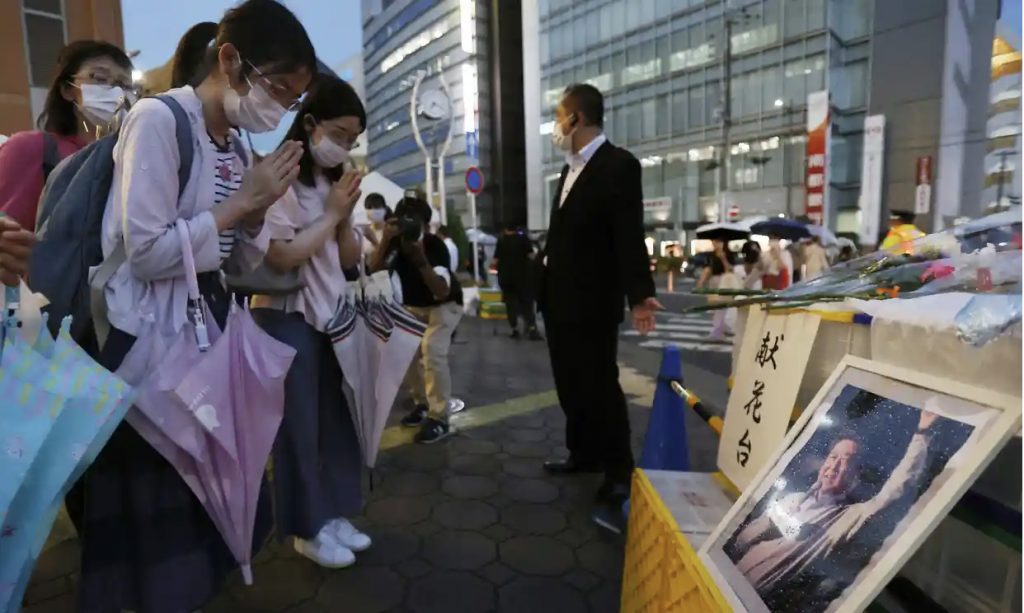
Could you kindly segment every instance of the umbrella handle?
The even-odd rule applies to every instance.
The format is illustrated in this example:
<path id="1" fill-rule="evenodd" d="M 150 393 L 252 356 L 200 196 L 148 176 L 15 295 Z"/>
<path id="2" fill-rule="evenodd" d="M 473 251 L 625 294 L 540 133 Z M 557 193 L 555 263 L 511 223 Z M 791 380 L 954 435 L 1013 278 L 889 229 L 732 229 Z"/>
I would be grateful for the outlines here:
<path id="1" fill-rule="evenodd" d="M 241 565 L 241 570 L 243 578 L 244 584 L 248 586 L 253 585 L 253 578 L 251 565 L 247 563 Z"/>

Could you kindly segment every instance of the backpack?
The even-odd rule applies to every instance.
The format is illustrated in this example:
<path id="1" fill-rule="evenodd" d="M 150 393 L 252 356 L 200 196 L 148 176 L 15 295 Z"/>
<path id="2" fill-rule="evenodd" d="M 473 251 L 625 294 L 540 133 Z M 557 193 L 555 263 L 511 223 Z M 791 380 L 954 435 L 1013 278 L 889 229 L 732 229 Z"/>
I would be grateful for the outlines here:
<path id="1" fill-rule="evenodd" d="M 64 317 L 72 316 L 70 334 L 75 341 L 89 349 L 90 332 L 95 333 L 96 349 L 104 342 L 109 328 L 105 316 L 102 289 L 127 257 L 122 243 L 104 260 L 101 245 L 102 223 L 114 174 L 113 151 L 119 135 L 115 132 L 96 141 L 57 164 L 48 175 L 40 200 L 37 222 L 37 241 L 28 261 L 28 277 L 33 291 L 43 294 L 50 301 L 45 310 L 48 314 L 47 326 L 55 336 Z M 190 179 L 194 153 L 191 121 L 182 106 L 171 96 L 156 96 L 174 113 L 180 161 L 178 176 L 180 198 Z M 90 285 L 100 290 L 98 298 L 90 291 Z"/>

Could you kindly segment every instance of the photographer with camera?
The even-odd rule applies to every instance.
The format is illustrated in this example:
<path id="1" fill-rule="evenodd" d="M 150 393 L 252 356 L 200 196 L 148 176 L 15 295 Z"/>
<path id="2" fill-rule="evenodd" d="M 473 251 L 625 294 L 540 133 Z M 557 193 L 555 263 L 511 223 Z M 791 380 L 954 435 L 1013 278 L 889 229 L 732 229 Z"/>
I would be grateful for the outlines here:
<path id="1" fill-rule="evenodd" d="M 412 412 L 401 421 L 404 427 L 421 427 L 415 438 L 417 443 L 429 444 L 444 439 L 452 433 L 448 420 L 447 408 L 451 395 L 451 377 L 448 359 L 453 333 L 462 316 L 462 289 L 454 273 L 449 253 L 444 241 L 428 231 L 433 212 L 429 204 L 412 193 L 408 193 L 395 209 L 395 217 L 386 223 L 379 246 L 370 259 L 369 270 L 373 272 L 388 270 L 399 281 L 401 291 L 395 294 L 406 308 L 428 326 L 419 350 L 406 376 L 405 383 L 416 405 Z"/>

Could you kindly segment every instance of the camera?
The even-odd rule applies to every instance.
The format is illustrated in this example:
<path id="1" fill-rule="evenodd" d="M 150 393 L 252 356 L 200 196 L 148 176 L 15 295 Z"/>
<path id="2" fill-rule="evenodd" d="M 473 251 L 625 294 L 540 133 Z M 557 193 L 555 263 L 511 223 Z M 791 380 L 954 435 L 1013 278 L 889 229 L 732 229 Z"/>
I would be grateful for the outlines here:
<path id="1" fill-rule="evenodd" d="M 403 242 L 414 242 L 419 240 L 422 229 L 422 224 L 418 219 L 409 217 L 401 217 L 396 220 L 399 231 L 399 236 Z"/>

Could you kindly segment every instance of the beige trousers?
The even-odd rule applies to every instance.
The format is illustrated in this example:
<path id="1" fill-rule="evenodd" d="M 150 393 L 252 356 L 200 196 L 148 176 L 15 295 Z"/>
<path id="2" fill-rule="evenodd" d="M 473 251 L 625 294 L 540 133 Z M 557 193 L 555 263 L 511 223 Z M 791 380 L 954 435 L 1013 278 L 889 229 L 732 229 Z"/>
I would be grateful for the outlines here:
<path id="1" fill-rule="evenodd" d="M 437 307 L 405 307 L 414 315 L 428 326 L 416 355 L 411 363 L 403 383 L 417 405 L 425 405 L 429 407 L 430 417 L 447 422 L 447 405 L 451 398 L 452 386 L 449 362 L 449 352 L 452 342 L 452 335 L 462 316 L 462 309 L 458 304 L 447 303 Z"/>

